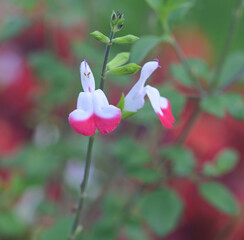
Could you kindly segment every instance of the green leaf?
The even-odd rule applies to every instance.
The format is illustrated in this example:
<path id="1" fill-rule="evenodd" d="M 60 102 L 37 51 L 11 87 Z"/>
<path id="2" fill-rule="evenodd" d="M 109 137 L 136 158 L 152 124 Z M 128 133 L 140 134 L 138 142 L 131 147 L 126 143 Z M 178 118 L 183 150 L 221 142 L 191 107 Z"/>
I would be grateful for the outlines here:
<path id="1" fill-rule="evenodd" d="M 210 72 L 208 67 L 206 63 L 203 61 L 199 59 L 188 59 L 187 62 L 195 76 L 198 78 L 202 78 L 206 80 L 209 78 Z M 192 86 L 193 83 L 188 73 L 185 69 L 183 65 L 184 64 L 172 64 L 170 68 L 172 74 L 175 78 L 178 81 L 183 84 L 188 86 Z"/>
<path id="2" fill-rule="evenodd" d="M 223 118 L 225 114 L 225 110 L 226 106 L 225 103 L 226 103 L 224 99 L 223 95 L 218 95 L 216 96 L 209 96 L 205 98 L 201 101 L 201 106 L 202 110 L 206 111 L 207 112 L 220 118 Z"/>
<path id="3" fill-rule="evenodd" d="M 133 42 L 139 39 L 139 37 L 138 37 L 130 34 L 122 37 L 115 38 L 111 41 L 114 43 L 119 44 L 128 44 Z"/>
<path id="4" fill-rule="evenodd" d="M 231 116 L 239 120 L 243 120 L 244 116 L 244 103 L 243 98 L 240 94 L 236 93 L 227 93 L 226 95 L 225 93 L 227 109 Z"/>
<path id="5" fill-rule="evenodd" d="M 137 224 L 128 224 L 128 223 L 127 221 L 127 226 L 125 228 L 125 235 L 129 238 L 127 239 L 140 240 L 147 240 L 149 239 L 146 234 L 144 229 L 143 229 L 141 225 Z"/>
<path id="6" fill-rule="evenodd" d="M 146 36 L 142 37 L 137 41 L 133 44 L 131 51 L 131 61 L 136 63 L 140 63 L 147 55 L 161 40 L 159 37 L 155 36 Z"/>
<path id="7" fill-rule="evenodd" d="M 141 181 L 142 182 L 147 184 L 152 183 L 158 181 L 161 177 L 162 179 L 162 174 L 154 169 L 146 168 L 145 168 L 139 167 L 141 168 L 136 168 L 129 171 L 129 175 L 134 178 Z"/>
<path id="8" fill-rule="evenodd" d="M 108 71 L 107 73 L 114 75 L 131 75 L 136 73 L 136 72 L 142 67 L 134 63 L 130 63 L 128 64 L 127 64 L 123 66 L 116 68 L 114 68 Z"/>
<path id="9" fill-rule="evenodd" d="M 227 111 L 234 117 L 238 119 L 243 119 L 244 115 L 244 106 L 243 99 L 239 94 L 235 93 L 224 93 L 226 94 L 211 96 L 204 98 L 201 102 L 201 108 L 207 112 L 221 118 L 225 117 L 224 116 L 226 111 Z"/>
<path id="10" fill-rule="evenodd" d="M 136 143 L 130 139 L 124 138 L 122 138 L 114 143 L 113 145 L 112 152 L 115 157 L 119 159 L 119 160 L 127 171 L 131 172 L 135 169 L 141 168 L 143 166 L 147 163 L 150 162 L 151 158 L 149 154 L 146 149 L 142 146 Z M 127 153 L 129 152 L 130 154 Z"/>
<path id="11" fill-rule="evenodd" d="M 150 193 L 143 197 L 140 210 L 141 209 L 143 217 L 152 229 L 160 236 L 164 236 L 168 234 L 176 228 L 178 222 L 182 212 L 183 208 L 183 204 L 179 198 L 172 190 L 164 188 L 165 189 L 160 189 Z"/>
<path id="12" fill-rule="evenodd" d="M 64 219 L 59 219 L 54 226 L 49 229 L 45 232 L 44 233 L 41 239 L 42 240 L 52 240 L 56 239 L 61 240 L 66 240 L 70 230 L 72 222 L 72 219 L 66 218 L 62 218 Z"/>
<path id="13" fill-rule="evenodd" d="M 126 63 L 127 62 L 128 62 L 130 55 L 130 53 L 128 52 L 124 52 L 117 54 L 107 65 L 107 70 L 112 70 L 110 69 L 116 68 Z"/>
<path id="14" fill-rule="evenodd" d="M 227 59 L 221 72 L 220 78 L 221 82 L 221 85 L 223 85 L 227 83 L 243 66 L 244 64 L 244 52 L 243 52 L 237 51 L 239 52 L 235 52 L 229 55 Z"/>
<path id="15" fill-rule="evenodd" d="M 183 176 L 189 176 L 193 171 L 195 167 L 195 159 L 191 152 L 184 148 L 178 146 L 174 146 L 166 149 L 162 152 L 164 158 L 169 159 L 172 161 L 172 165 L 173 171 L 176 175 Z"/>
<path id="16" fill-rule="evenodd" d="M 100 32 L 98 31 L 93 31 L 95 32 L 90 33 L 95 39 L 103 43 L 109 43 L 110 39 L 109 41 L 109 38 Z"/>
<path id="17" fill-rule="evenodd" d="M 217 177 L 229 172 L 237 165 L 238 159 L 238 152 L 234 150 L 230 149 L 226 149 L 222 151 L 221 151 L 214 160 L 214 161 L 209 163 L 209 162 L 204 165 L 203 170 L 203 174 L 207 176 L 212 176 Z"/>
<path id="18" fill-rule="evenodd" d="M 234 150 L 228 149 L 223 151 L 217 156 L 216 163 L 216 167 L 219 173 L 222 174 L 226 173 L 232 170 L 236 165 L 238 161 L 238 152 Z"/>
<path id="19" fill-rule="evenodd" d="M 171 23 L 174 23 L 182 19 L 193 6 L 195 2 L 195 0 L 166 0 L 168 1 L 160 0 L 146 0 L 146 1 L 151 8 L 157 13 L 161 21 L 165 22 L 168 21 Z"/>
<path id="20" fill-rule="evenodd" d="M 215 182 L 207 182 L 209 183 L 204 183 L 199 186 L 199 189 L 200 193 L 204 199 L 219 210 L 225 213 L 233 215 L 237 214 L 238 210 L 237 204 L 235 198 L 229 190 L 223 185 L 219 183 Z"/>

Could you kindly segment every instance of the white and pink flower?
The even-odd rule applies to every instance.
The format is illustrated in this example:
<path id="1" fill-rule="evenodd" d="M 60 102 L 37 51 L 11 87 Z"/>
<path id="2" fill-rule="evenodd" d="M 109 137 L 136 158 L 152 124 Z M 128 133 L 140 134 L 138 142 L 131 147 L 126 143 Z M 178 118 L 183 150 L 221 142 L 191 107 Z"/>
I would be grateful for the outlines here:
<path id="1" fill-rule="evenodd" d="M 69 118 L 69 122 L 72 128 L 78 133 L 87 136 L 91 136 L 95 134 L 97 128 L 101 133 L 106 134 L 112 131 L 117 127 L 120 122 L 121 118 L 121 110 L 113 105 L 109 105 L 109 103 L 104 93 L 101 89 L 95 90 L 95 83 L 93 74 L 86 60 L 85 60 L 80 64 L 81 81 L 84 92 L 79 93 L 77 104 L 77 109 L 70 113 Z"/>
<path id="2" fill-rule="evenodd" d="M 156 88 L 152 87 L 149 85 L 144 86 L 149 76 L 159 67 L 161 67 L 157 59 L 154 59 L 157 61 L 151 61 L 146 63 L 142 68 L 140 77 L 136 84 L 135 84 L 126 96 L 125 98 L 124 111 L 135 112 L 143 107 L 143 106 L 145 102 L 144 98 L 146 94 L 147 95 L 149 99 L 156 114 L 158 115 L 161 122 L 164 127 L 168 128 L 172 128 L 175 121 L 174 117 L 173 117 L 171 108 L 169 100 L 163 97 L 161 97 L 159 92 Z"/>

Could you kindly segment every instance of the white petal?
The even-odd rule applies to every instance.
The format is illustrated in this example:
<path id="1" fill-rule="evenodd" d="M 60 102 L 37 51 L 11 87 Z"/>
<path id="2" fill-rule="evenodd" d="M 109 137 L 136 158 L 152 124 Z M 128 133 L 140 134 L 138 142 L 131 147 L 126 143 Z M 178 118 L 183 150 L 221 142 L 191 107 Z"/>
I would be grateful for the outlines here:
<path id="1" fill-rule="evenodd" d="M 81 92 L 78 97 L 77 105 L 77 109 L 70 113 L 70 117 L 78 121 L 81 120 L 85 120 L 89 118 L 93 113 L 93 107 L 92 94 L 88 92 Z"/>
<path id="2" fill-rule="evenodd" d="M 142 87 L 143 86 L 144 86 L 146 81 L 155 70 L 159 67 L 159 63 L 156 61 L 151 61 L 144 64 L 144 66 L 142 68 L 140 77 L 138 81 Z"/>
<path id="3" fill-rule="evenodd" d="M 85 92 L 91 92 L 95 90 L 95 83 L 93 74 L 86 60 L 85 60 L 81 63 L 80 67 L 81 81 L 81 83 L 83 88 Z"/>
<path id="4" fill-rule="evenodd" d="M 144 64 L 144 66 L 142 68 L 140 77 L 136 84 L 135 84 L 126 96 L 125 99 L 125 103 L 124 110 L 127 111 L 135 112 L 143 107 L 144 103 L 145 91 L 144 85 L 147 79 L 159 66 L 158 62 L 156 61 L 151 61 Z"/>
<path id="5" fill-rule="evenodd" d="M 161 99 L 159 91 L 155 88 L 148 85 L 145 88 L 146 93 L 151 103 L 154 110 L 157 114 L 163 114 L 160 107 L 160 103 Z"/>
<path id="6" fill-rule="evenodd" d="M 126 111 L 135 112 L 143 107 L 143 106 L 145 102 L 144 98 L 145 94 L 145 91 L 143 86 L 141 87 L 137 82 L 126 96 L 125 99 L 124 110 Z"/>
<path id="7" fill-rule="evenodd" d="M 96 126 L 99 131 L 104 134 L 111 132 L 117 127 L 121 120 L 121 110 L 113 105 L 109 105 L 108 101 L 105 95 L 102 90 L 99 89 L 94 92 L 93 93 L 94 116 Z"/>
<path id="8" fill-rule="evenodd" d="M 161 122 L 166 128 L 173 128 L 172 122 L 173 124 L 175 120 L 172 114 L 172 113 L 169 102 L 166 98 L 160 97 L 159 91 L 155 88 L 152 87 L 148 85 L 145 88 L 146 94 L 147 94 L 149 99 L 156 114 L 158 115 Z"/>
<path id="9" fill-rule="evenodd" d="M 109 103 L 104 93 L 100 88 L 92 93 L 93 97 L 93 99 L 94 113 L 99 116 L 103 118 L 109 118 L 113 117 L 120 112 L 120 109 L 112 105 L 109 105 Z"/>

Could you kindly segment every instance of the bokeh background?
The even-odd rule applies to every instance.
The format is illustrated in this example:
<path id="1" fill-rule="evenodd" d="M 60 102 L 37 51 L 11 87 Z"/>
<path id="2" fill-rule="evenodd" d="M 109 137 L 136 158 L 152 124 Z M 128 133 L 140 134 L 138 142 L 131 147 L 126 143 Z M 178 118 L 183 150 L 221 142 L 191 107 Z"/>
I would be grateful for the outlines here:
<path id="1" fill-rule="evenodd" d="M 113 9 L 125 13 L 126 21 L 122 31 L 118 35 L 133 34 L 142 38 L 146 36 L 162 36 L 163 30 L 157 15 L 145 0 L 42 0 L 1 0 L 0 7 L 0 240 L 22 240 L 30 239 L 43 240 L 66 239 L 72 218 L 83 174 L 84 162 L 88 139 L 74 132 L 69 125 L 67 119 L 68 115 L 75 107 L 78 94 L 82 90 L 80 82 L 79 65 L 84 58 L 89 62 L 98 86 L 105 50 L 105 45 L 93 39 L 88 33 L 98 30 L 109 36 L 110 31 L 109 20 Z M 138 59 L 133 52 L 135 45 L 112 45 L 110 60 L 121 51 L 131 51 L 133 61 L 141 65 L 147 61 L 158 58 L 162 67 L 150 78 L 150 84 L 158 87 L 163 95 L 170 99 L 176 121 L 174 130 L 166 130 L 160 123 L 150 104 L 146 104 L 138 113 L 122 122 L 116 130 L 108 136 L 98 135 L 95 140 L 91 173 L 88 186 L 87 200 L 82 218 L 84 234 L 76 239 L 95 240 L 148 240 L 152 239 L 183 240 L 240 240 L 244 239 L 244 219 L 243 212 L 244 190 L 244 125 L 243 121 L 244 109 L 243 104 L 244 78 L 227 90 L 238 94 L 238 106 L 230 105 L 230 111 L 218 112 L 222 105 L 207 105 L 211 110 L 207 113 L 205 107 L 188 129 L 188 124 L 193 118 L 199 102 L 195 99 L 194 90 L 177 80 L 177 71 L 171 68 L 179 65 L 179 60 L 170 44 L 162 42 L 152 47 L 144 59 Z M 223 48 L 236 1 L 197 0 L 181 20 L 174 24 L 172 31 L 186 57 L 200 59 L 206 63 L 208 69 L 214 69 Z M 238 23 L 222 77 L 231 76 L 244 64 L 244 17 Z M 109 101 L 116 106 L 123 92 L 126 94 L 139 75 L 118 77 L 108 75 L 105 87 Z M 210 179 L 225 186 L 227 194 L 210 189 L 205 196 L 199 185 Z M 220 174 L 214 173 L 213 164 L 221 157 L 227 159 L 227 170 Z M 207 84 L 204 73 L 201 79 L 203 87 Z M 162 162 L 162 171 L 156 171 L 159 167 Z"/>

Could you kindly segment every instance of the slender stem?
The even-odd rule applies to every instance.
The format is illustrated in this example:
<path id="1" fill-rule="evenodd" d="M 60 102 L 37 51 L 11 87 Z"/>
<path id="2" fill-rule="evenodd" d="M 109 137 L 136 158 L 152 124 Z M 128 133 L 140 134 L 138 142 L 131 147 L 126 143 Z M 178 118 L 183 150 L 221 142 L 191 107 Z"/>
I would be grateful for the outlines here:
<path id="1" fill-rule="evenodd" d="M 78 202 L 78 207 L 76 212 L 75 215 L 72 226 L 69 238 L 69 240 L 71 240 L 75 239 L 75 235 L 78 225 L 80 221 L 81 213 L 83 208 L 85 196 L 85 192 L 88 180 L 90 170 L 91 160 L 92 149 L 94 140 L 94 136 L 90 136 L 87 150 L 86 161 L 85 167 L 83 180 L 80 186 L 80 194 Z"/>
<path id="2" fill-rule="evenodd" d="M 94 140 L 94 135 L 89 138 L 89 141 L 87 151 L 86 160 L 85 164 L 84 177 L 82 182 L 80 186 L 80 194 L 78 202 L 78 206 L 75 215 L 72 225 L 71 231 L 68 240 L 74 240 L 76 237 L 78 227 L 80 220 L 83 207 L 84 204 L 85 194 L 87 184 L 90 170 L 92 149 Z M 100 89 L 103 90 L 104 86 L 105 71 L 106 69 L 109 54 L 112 43 L 113 35 L 114 37 L 114 32 L 112 31 L 110 35 L 110 40 L 106 47 L 105 56 L 104 58 L 102 70 L 100 82 Z"/>
<path id="3" fill-rule="evenodd" d="M 104 86 L 104 81 L 106 68 L 109 54 L 110 53 L 110 49 L 112 44 L 112 40 L 114 35 L 114 33 L 115 32 L 111 31 L 109 39 L 110 39 L 110 40 L 106 47 L 105 55 L 103 64 L 101 76 L 100 81 L 100 89 L 103 90 Z"/>
<path id="4" fill-rule="evenodd" d="M 212 81 L 210 85 L 210 88 L 216 88 L 219 84 L 220 80 L 220 76 L 223 66 L 225 62 L 232 43 L 234 38 L 235 32 L 236 32 L 238 23 L 241 16 L 241 12 L 243 7 L 244 7 L 244 1 L 242 0 L 237 0 L 236 5 L 236 6 L 233 11 L 233 13 L 228 31 L 227 32 L 226 40 L 221 54 L 215 71 L 213 75 Z"/>

